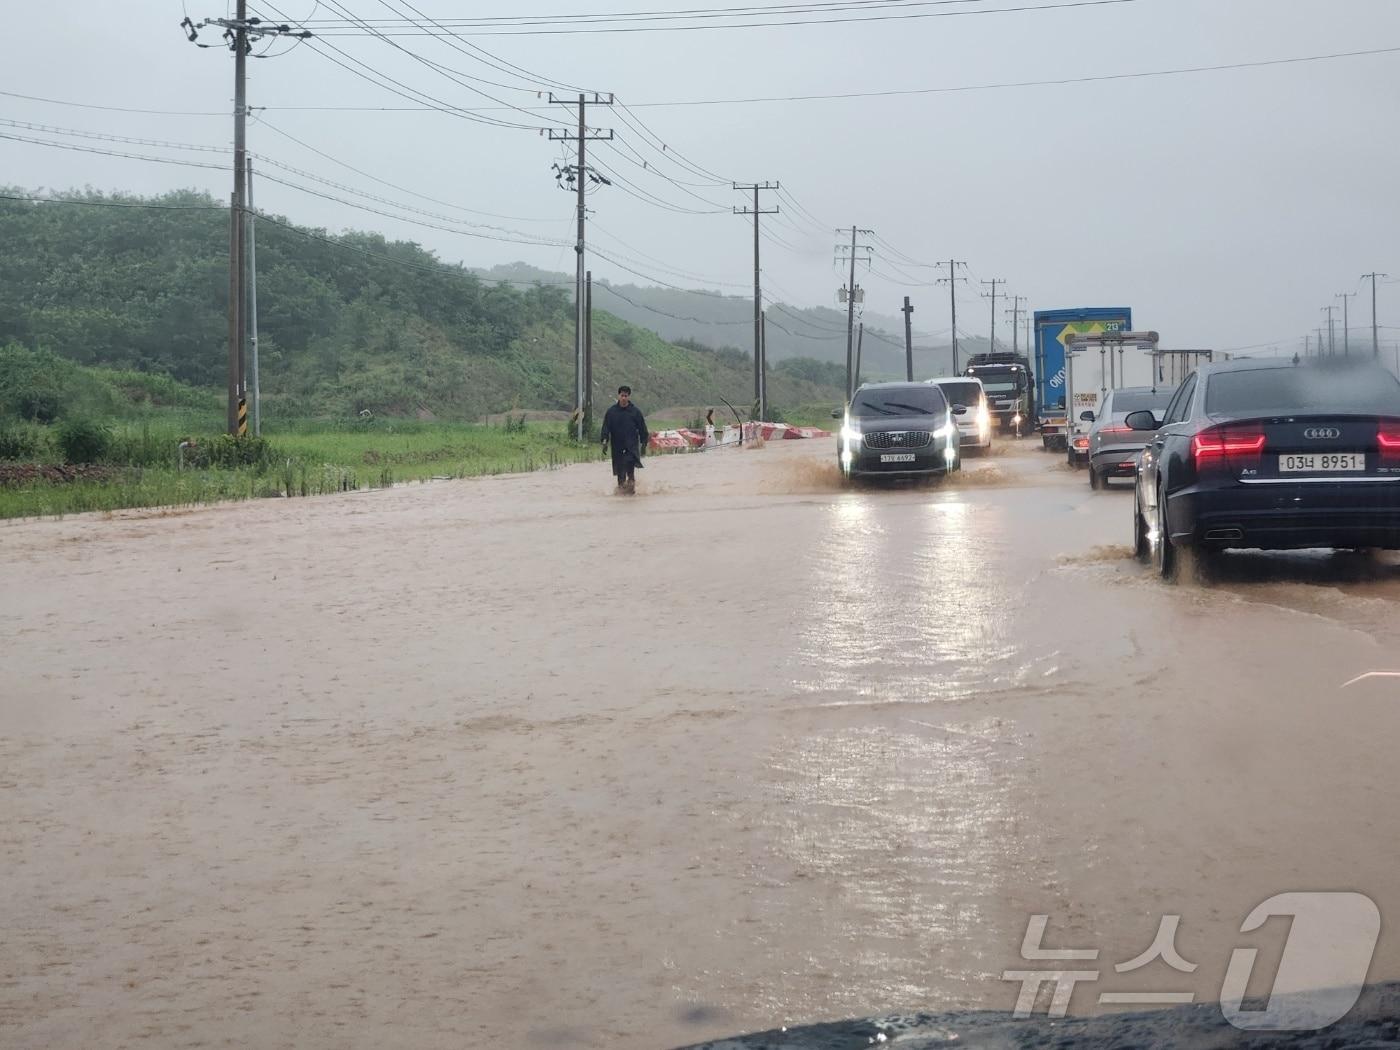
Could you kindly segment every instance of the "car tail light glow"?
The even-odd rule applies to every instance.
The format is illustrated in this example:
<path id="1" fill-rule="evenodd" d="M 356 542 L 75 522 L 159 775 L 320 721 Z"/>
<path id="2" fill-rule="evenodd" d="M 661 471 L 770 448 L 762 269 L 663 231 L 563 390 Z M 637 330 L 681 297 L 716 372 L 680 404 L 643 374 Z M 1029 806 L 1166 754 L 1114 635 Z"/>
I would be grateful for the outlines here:
<path id="1" fill-rule="evenodd" d="M 1089 446 L 1089 439 L 1086 437 L 1077 437 L 1074 441 L 1075 448 L 1080 449 L 1087 449 Z"/>
<path id="2" fill-rule="evenodd" d="M 1266 436 L 1260 431 L 1214 427 L 1202 431 L 1192 438 L 1191 449 L 1194 465 L 1198 470 L 1215 463 L 1226 463 L 1232 465 L 1258 461 L 1266 445 Z"/>
<path id="3" fill-rule="evenodd" d="M 1128 434 L 1133 432 L 1132 428 L 1125 426 L 1115 425 L 1101 428 L 1100 434 Z"/>
<path id="4" fill-rule="evenodd" d="M 1400 422 L 1382 422 L 1379 427 L 1378 434 L 1378 442 L 1381 458 L 1387 460 L 1400 459 Z"/>

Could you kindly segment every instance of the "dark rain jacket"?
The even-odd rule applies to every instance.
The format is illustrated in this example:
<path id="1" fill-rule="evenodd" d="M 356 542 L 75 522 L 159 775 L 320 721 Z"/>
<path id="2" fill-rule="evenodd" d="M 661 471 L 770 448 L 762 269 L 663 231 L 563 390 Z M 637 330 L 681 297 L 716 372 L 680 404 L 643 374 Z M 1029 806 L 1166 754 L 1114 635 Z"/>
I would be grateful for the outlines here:
<path id="1" fill-rule="evenodd" d="M 633 402 L 625 408 L 615 402 L 606 412 L 601 425 L 601 435 L 604 446 L 611 448 L 613 473 L 618 476 L 630 467 L 639 466 L 650 436 L 643 415 Z"/>

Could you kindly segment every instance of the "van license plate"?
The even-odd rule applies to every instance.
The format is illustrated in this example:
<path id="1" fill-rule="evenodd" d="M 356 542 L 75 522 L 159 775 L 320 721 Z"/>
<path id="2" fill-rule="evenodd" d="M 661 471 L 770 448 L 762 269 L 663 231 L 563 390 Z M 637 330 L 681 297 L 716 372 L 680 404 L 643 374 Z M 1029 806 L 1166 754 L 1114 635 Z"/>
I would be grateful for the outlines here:
<path id="1" fill-rule="evenodd" d="M 910 463 L 914 462 L 916 458 L 913 453 L 891 453 L 881 455 L 880 459 L 881 463 Z"/>

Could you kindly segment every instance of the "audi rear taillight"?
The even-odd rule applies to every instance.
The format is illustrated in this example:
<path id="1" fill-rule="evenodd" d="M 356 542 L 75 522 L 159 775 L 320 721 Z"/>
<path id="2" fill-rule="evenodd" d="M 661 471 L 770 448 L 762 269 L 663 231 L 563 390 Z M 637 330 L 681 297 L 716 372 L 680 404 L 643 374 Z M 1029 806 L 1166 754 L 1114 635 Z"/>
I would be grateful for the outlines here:
<path id="1" fill-rule="evenodd" d="M 1400 422 L 1381 422 L 1378 431 L 1378 443 L 1381 459 L 1387 461 L 1400 460 Z"/>
<path id="2" fill-rule="evenodd" d="M 1192 438 L 1191 447 L 1193 461 L 1197 470 L 1216 464 L 1225 464 L 1233 467 L 1258 462 L 1265 447 L 1266 437 L 1261 431 L 1213 427 L 1202 431 Z"/>

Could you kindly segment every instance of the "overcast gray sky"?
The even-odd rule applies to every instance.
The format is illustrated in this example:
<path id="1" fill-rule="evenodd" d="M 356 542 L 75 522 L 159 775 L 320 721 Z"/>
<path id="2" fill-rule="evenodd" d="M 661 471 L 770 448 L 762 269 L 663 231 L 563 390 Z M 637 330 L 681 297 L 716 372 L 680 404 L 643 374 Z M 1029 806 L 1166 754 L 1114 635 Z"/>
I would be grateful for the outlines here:
<path id="1" fill-rule="evenodd" d="M 985 334 L 990 317 L 978 281 L 1001 277 L 1035 309 L 1124 304 L 1173 346 L 1299 346 L 1336 293 L 1359 290 L 1363 271 L 1400 272 L 1400 198 L 1394 190 L 1400 150 L 1391 119 L 1400 105 L 1400 53 L 1168 77 L 856 99 L 678 106 L 655 103 L 985 85 L 1278 59 L 1400 46 L 1400 6 L 1388 0 L 1133 0 L 1075 8 L 779 27 L 564 35 L 471 35 L 470 43 L 550 81 L 615 92 L 660 140 L 706 170 L 730 180 L 777 180 L 821 225 L 778 198 L 783 210 L 763 251 L 767 292 L 795 305 L 832 304 L 841 279 L 831 260 L 836 224 L 868 226 L 906 258 L 877 245 L 876 271 L 861 275 L 869 309 L 892 314 L 911 293 L 923 331 L 947 330 L 947 291 L 896 283 L 936 276 L 908 261 L 956 258 L 970 263 L 959 328 Z M 265 107 L 248 131 L 253 152 L 399 203 L 557 241 L 572 239 L 572 198 L 557 188 L 550 167 L 562 150 L 534 130 L 502 129 L 441 112 L 329 111 L 296 107 L 414 105 L 332 63 L 330 45 L 452 108 L 497 106 L 378 37 L 328 36 L 250 65 L 250 104 Z M 225 115 L 139 114 L 57 105 L 0 95 L 0 117 L 58 127 L 221 147 L 231 143 L 231 55 L 189 45 L 178 27 L 185 5 L 157 0 L 128 5 L 72 0 L 24 8 L 0 47 L 0 90 L 80 103 Z M 614 185 L 590 197 L 597 246 L 670 283 L 742 293 L 751 286 L 751 226 L 730 214 L 679 214 Z M 192 185 L 227 198 L 227 174 L 0 140 L 0 182 L 58 189 L 84 186 L 147 193 Z M 504 243 L 415 226 L 260 179 L 256 204 L 310 225 L 374 230 L 426 244 L 446 259 L 482 266 L 517 260 L 569 271 L 572 248 Z M 618 128 L 619 144 L 595 151 L 600 165 L 673 206 L 708 211 L 744 203 L 740 196 L 668 161 L 616 113 L 600 107 L 590 125 Z M 410 35 L 393 41 L 435 63 L 508 85 L 481 89 L 528 112 L 492 108 L 479 115 L 521 123 L 568 123 L 568 111 L 543 104 L 521 81 L 435 39 Z M 499 17 L 735 6 L 735 0 L 546 0 L 498 4 L 413 0 L 432 18 Z M 278 0 L 251 8 L 298 18 L 389 18 L 409 12 L 396 0 Z M 0 131 L 218 164 L 224 157 L 0 127 Z M 878 9 L 888 15 L 1047 5 L 1056 0 L 970 0 L 966 4 Z M 1400 325 L 1400 287 L 1380 285 L 1381 323 Z M 268 167 L 268 173 L 395 214 L 399 210 Z M 225 15 L 224 0 L 185 0 L 192 19 Z M 679 187 L 628 160 L 627 146 L 672 177 L 701 185 Z M 618 265 L 593 257 L 595 274 L 636 281 Z M 1353 324 L 1369 323 L 1369 291 L 1351 303 Z M 390 189 L 308 150 L 309 146 L 402 189 Z M 472 216 L 447 205 L 514 217 Z"/>

